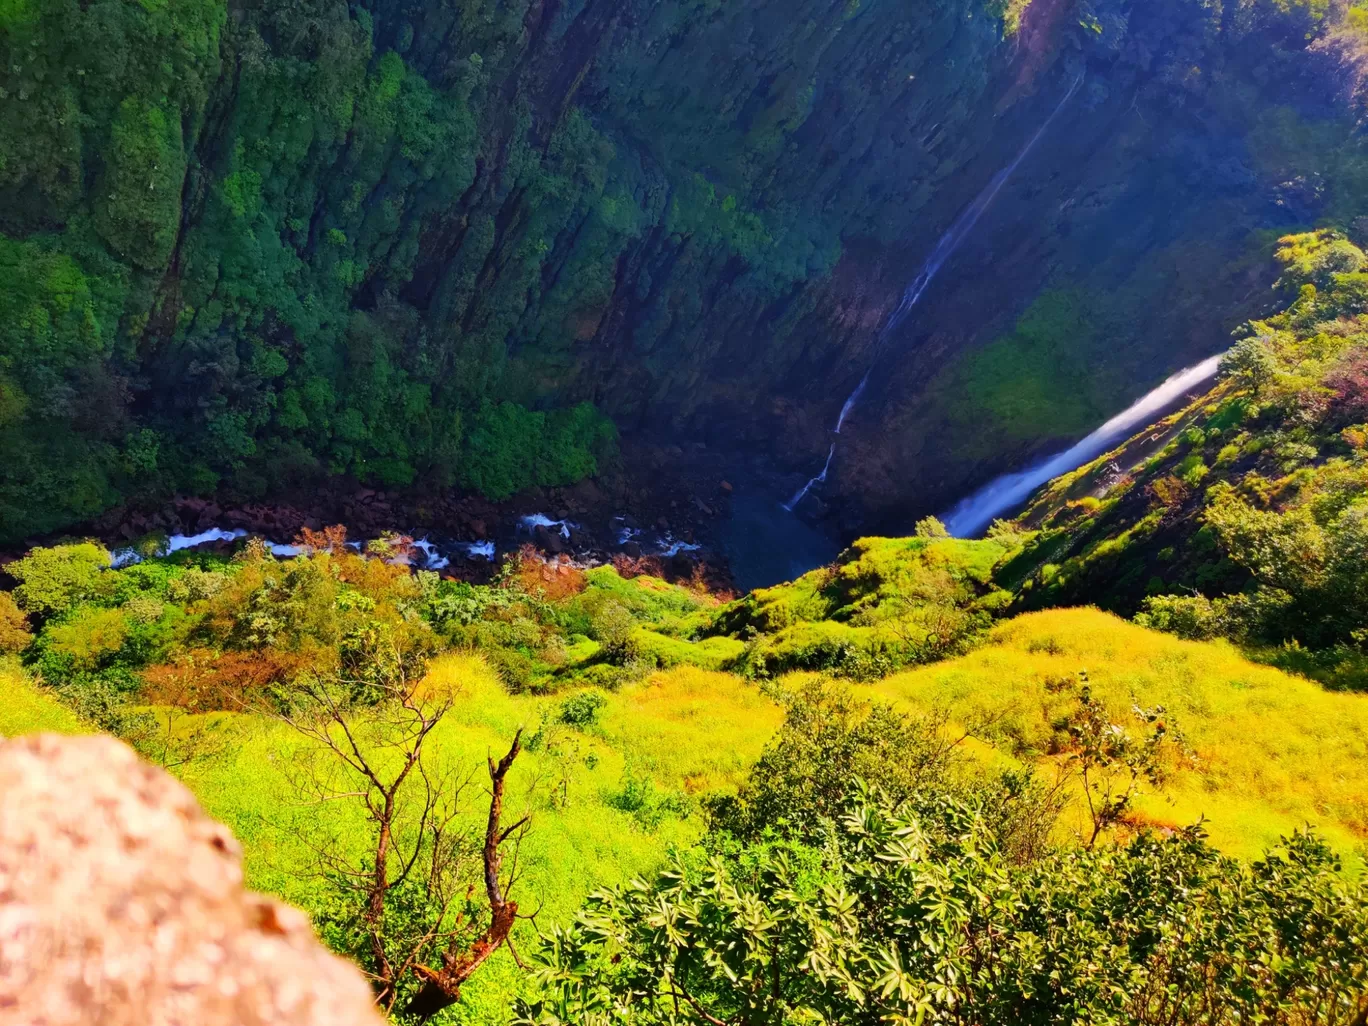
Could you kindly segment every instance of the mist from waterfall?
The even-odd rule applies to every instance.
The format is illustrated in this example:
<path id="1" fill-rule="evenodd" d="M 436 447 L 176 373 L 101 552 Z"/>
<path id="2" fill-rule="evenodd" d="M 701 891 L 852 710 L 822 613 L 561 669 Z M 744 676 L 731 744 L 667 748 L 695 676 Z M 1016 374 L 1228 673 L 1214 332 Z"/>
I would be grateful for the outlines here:
<path id="1" fill-rule="evenodd" d="M 1169 406 L 1182 395 L 1215 377 L 1221 357 L 1217 355 L 1175 374 L 1069 449 L 1040 461 L 1025 470 L 1000 476 L 955 506 L 943 519 L 948 530 L 955 537 L 971 537 L 980 533 L 996 518 L 1021 506 L 1038 487 L 1093 460 Z"/>
<path id="2" fill-rule="evenodd" d="M 904 322 L 944 264 L 963 242 L 987 208 L 1025 158 L 1044 135 L 1060 112 L 1076 92 L 1082 81 L 1082 76 L 1076 79 L 1060 102 L 1010 163 L 996 174 L 984 189 L 957 218 L 938 241 L 915 278 L 905 290 L 898 306 L 886 320 L 877 337 L 871 358 L 871 366 L 842 406 L 833 434 L 840 434 L 848 417 L 859 401 L 868 384 L 876 362 L 890 337 Z M 791 512 L 815 485 L 825 482 L 835 453 L 836 444 L 833 440 L 825 465 L 821 472 L 809 480 L 783 507 Z"/>

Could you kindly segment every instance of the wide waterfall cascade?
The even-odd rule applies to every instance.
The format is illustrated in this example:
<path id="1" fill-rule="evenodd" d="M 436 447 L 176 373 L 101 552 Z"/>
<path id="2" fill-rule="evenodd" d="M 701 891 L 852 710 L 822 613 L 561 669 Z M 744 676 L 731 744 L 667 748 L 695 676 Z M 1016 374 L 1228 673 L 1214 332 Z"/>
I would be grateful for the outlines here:
<path id="1" fill-rule="evenodd" d="M 905 290 L 898 306 L 886 320 L 877 337 L 871 358 L 871 366 L 842 406 L 833 434 L 838 435 L 867 387 L 876 362 L 892 334 L 901 326 L 939 271 L 968 235 L 986 210 L 1022 162 L 1048 130 L 1052 123 L 1077 90 L 1083 79 L 1079 75 L 1056 107 L 1010 163 L 996 174 L 981 193 L 965 208 L 939 240 L 910 284 Z M 835 453 L 834 441 L 822 471 L 807 482 L 783 507 L 791 512 L 815 485 L 825 482 Z"/>
<path id="2" fill-rule="evenodd" d="M 1020 507 L 1038 487 L 1093 460 L 1165 409 L 1186 393 L 1216 376 L 1221 357 L 1217 355 L 1172 375 L 1157 387 L 1073 446 L 1022 471 L 1000 476 L 958 504 L 943 518 L 948 531 L 956 537 L 970 537 L 982 532 L 996 517 Z"/>

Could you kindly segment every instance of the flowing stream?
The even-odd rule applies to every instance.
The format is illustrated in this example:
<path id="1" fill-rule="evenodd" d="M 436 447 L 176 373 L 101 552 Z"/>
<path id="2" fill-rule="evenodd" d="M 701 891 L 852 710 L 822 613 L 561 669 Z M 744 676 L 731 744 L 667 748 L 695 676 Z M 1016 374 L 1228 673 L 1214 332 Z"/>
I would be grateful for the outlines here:
<path id="1" fill-rule="evenodd" d="M 1134 429 L 1147 423 L 1186 393 L 1215 377 L 1221 356 L 1217 355 L 1178 372 L 1070 448 L 1021 471 L 1000 476 L 956 505 L 943 519 L 949 532 L 956 537 L 970 537 L 982 532 L 996 517 L 1020 507 L 1038 487 L 1093 460 L 1130 434 Z"/>
<path id="2" fill-rule="evenodd" d="M 874 347 L 870 367 L 842 406 L 833 434 L 840 435 L 846 421 L 864 393 L 878 359 L 891 335 L 902 325 L 925 291 L 947 260 L 958 248 L 1008 180 L 1046 132 L 1059 113 L 1072 97 L 1083 80 L 1081 76 L 1076 79 L 1060 102 L 1012 161 L 995 175 L 985 188 L 958 217 L 938 241 L 916 276 L 906 289 L 899 304 L 881 328 Z M 821 472 L 809 480 L 783 507 L 791 512 L 813 487 L 826 481 L 836 450 L 837 442 L 833 441 Z"/>
<path id="3" fill-rule="evenodd" d="M 583 524 L 564 519 L 554 519 L 541 512 L 518 517 L 511 532 L 505 532 L 498 542 L 491 540 L 464 541 L 416 535 L 410 538 L 407 551 L 402 551 L 389 561 L 433 571 L 447 569 L 454 560 L 494 562 L 500 552 L 514 552 L 523 542 L 536 541 L 537 529 L 544 529 L 565 542 L 562 551 L 592 560 L 601 558 L 605 550 L 603 532 L 585 531 Z M 242 541 L 250 536 L 246 529 L 214 527 L 192 535 L 177 533 L 149 542 L 115 548 L 110 551 L 111 563 L 115 568 L 128 566 L 150 556 L 164 556 L 181 551 Z M 618 544 L 636 543 L 636 554 L 668 558 L 684 553 L 702 551 L 701 544 L 678 538 L 668 531 L 651 527 L 630 527 L 625 517 L 616 517 L 609 526 Z M 274 541 L 262 539 L 271 553 L 280 558 L 289 558 L 303 554 L 305 550 L 299 545 Z M 363 541 L 348 541 L 346 546 L 359 551 L 366 547 Z"/>

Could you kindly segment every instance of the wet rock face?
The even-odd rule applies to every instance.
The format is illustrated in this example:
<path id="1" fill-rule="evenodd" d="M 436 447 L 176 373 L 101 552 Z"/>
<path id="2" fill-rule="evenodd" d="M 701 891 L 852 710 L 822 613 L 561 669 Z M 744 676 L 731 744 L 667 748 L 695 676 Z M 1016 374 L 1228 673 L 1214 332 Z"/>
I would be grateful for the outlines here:
<path id="1" fill-rule="evenodd" d="M 322 948 L 302 912 L 244 890 L 240 848 L 226 827 L 208 818 L 185 787 L 111 738 L 42 735 L 0 742 L 0 1024 L 43 1024 L 242 1026 L 380 1026 L 367 985 L 357 969 Z"/>

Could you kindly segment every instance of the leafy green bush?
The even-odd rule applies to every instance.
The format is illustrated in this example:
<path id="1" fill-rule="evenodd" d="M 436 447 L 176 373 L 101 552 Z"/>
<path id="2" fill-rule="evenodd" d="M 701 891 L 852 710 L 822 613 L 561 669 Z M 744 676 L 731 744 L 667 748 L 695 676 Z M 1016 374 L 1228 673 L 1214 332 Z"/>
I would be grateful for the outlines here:
<path id="1" fill-rule="evenodd" d="M 582 729 L 593 726 L 597 722 L 598 714 L 608 702 L 604 694 L 596 690 L 585 690 L 570 696 L 562 702 L 560 712 L 560 722 Z"/>
<path id="2" fill-rule="evenodd" d="M 81 602 L 93 600 L 107 594 L 114 581 L 104 573 L 110 566 L 109 553 L 91 542 L 34 549 L 24 557 L 9 564 L 7 571 L 20 582 L 13 593 L 21 609 L 45 617 L 60 616 Z"/>
<path id="3" fill-rule="evenodd" d="M 925 1022 L 1012 1026 L 1027 1023 L 1231 1024 L 1273 1016 L 1348 1022 L 1362 1009 L 1368 962 L 1358 938 L 1368 926 L 1368 896 L 1341 873 L 1339 863 L 1321 841 L 1300 833 L 1250 866 L 1216 854 L 1196 826 L 1163 838 L 1144 833 L 1125 847 L 1054 854 L 1015 866 L 1006 859 L 976 807 L 934 792 L 902 805 L 865 790 L 854 795 L 818 847 L 796 841 L 727 845 L 674 853 L 657 878 L 593 895 L 573 925 L 546 933 L 532 975 L 540 991 L 520 1007 L 520 1023 L 632 1021 L 646 1026 L 677 1022 L 681 1003 L 706 1021 Z"/>

